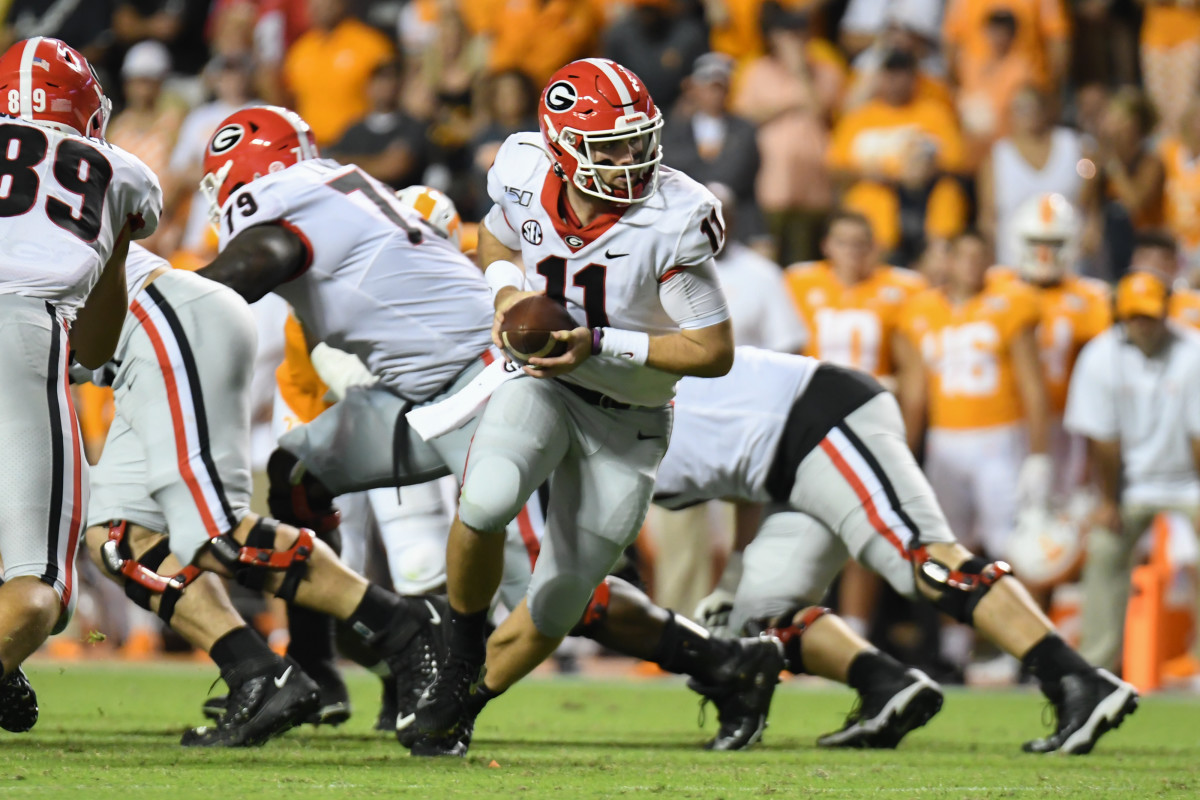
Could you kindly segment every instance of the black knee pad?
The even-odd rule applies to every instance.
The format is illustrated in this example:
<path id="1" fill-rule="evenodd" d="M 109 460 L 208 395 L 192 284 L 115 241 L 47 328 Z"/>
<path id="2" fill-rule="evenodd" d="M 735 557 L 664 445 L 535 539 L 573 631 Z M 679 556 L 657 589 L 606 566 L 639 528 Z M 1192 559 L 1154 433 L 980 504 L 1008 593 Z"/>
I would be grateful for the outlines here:
<path id="1" fill-rule="evenodd" d="M 126 596 L 137 605 L 148 610 L 152 610 L 151 600 L 154 594 L 161 595 L 158 616 L 169 625 L 177 603 L 187 586 L 203 573 L 194 566 L 186 566 L 175 575 L 162 575 L 158 571 L 162 563 L 170 554 L 168 539 L 164 536 L 140 557 L 135 559 L 126 537 L 127 521 L 116 521 L 109 524 L 109 538 L 100 549 L 102 564 L 113 575 L 121 578 Z"/>
<path id="2" fill-rule="evenodd" d="M 276 549 L 276 536 L 279 522 L 262 516 L 248 532 L 244 546 L 238 543 L 231 534 L 215 537 L 208 542 L 211 552 L 231 573 L 238 583 L 254 591 L 262 591 L 269 571 L 281 571 L 285 573 L 283 582 L 275 595 L 290 603 L 294 598 L 300 582 L 307 573 L 308 561 L 314 550 L 314 535 L 309 529 L 299 528 L 297 539 L 290 548 L 283 550 Z"/>
<path id="3" fill-rule="evenodd" d="M 916 572 L 918 591 L 936 607 L 959 622 L 972 625 L 976 607 L 999 580 L 1011 574 L 1011 567 L 1003 561 L 988 562 L 980 557 L 972 557 L 954 569 L 931 557 L 922 549 L 914 552 L 914 568 Z"/>
<path id="4" fill-rule="evenodd" d="M 333 496 L 318 479 L 308 473 L 303 464 L 291 453 L 278 447 L 270 456 L 267 467 L 269 482 L 268 504 L 272 517 L 286 524 L 309 529 L 322 536 L 337 529 L 341 515 L 333 501 Z"/>

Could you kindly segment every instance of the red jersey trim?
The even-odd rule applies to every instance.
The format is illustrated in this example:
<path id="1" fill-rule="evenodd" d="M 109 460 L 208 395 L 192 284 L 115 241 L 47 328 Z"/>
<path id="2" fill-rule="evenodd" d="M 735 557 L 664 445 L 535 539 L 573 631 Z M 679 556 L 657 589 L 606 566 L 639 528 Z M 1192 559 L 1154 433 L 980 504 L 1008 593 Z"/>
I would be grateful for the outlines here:
<path id="1" fill-rule="evenodd" d="M 542 206 L 549 216 L 556 231 L 567 246 L 574 252 L 593 242 L 612 227 L 623 215 L 624 209 L 602 213 L 587 226 L 582 226 L 565 195 L 566 185 L 552 170 L 548 170 L 542 187 L 541 198 Z M 579 241 L 578 245 L 572 244 L 571 237 Z"/>

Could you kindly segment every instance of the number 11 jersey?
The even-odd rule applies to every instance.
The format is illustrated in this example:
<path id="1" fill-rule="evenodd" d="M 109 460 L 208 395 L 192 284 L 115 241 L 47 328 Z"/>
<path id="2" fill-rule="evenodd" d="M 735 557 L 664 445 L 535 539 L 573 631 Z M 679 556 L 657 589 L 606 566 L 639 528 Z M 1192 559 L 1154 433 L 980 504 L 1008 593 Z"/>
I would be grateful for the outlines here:
<path id="1" fill-rule="evenodd" d="M 117 237 L 129 219 L 135 239 L 149 236 L 156 229 L 162 206 L 162 194 L 157 178 L 137 157 L 111 144 L 0 115 L 0 293 L 45 299 L 56 307 L 62 320 L 72 321 L 110 257 Z"/>
<path id="2" fill-rule="evenodd" d="M 578 325 L 589 327 L 609 327 L 661 335 L 676 332 L 682 327 L 668 313 L 660 299 L 660 287 L 687 269 L 707 267 L 723 245 L 724 228 L 719 201 L 704 187 L 681 172 L 661 166 L 657 191 L 644 202 L 623 208 L 617 204 L 586 226 L 579 226 L 565 199 L 565 182 L 555 174 L 539 133 L 516 133 L 504 142 L 488 175 L 488 192 L 495 204 L 483 223 L 503 245 L 522 254 L 528 286 L 564 303 Z M 659 406 L 671 401 L 679 376 L 617 358 L 590 358 L 563 379 L 634 405 Z M 729 318 L 723 306 L 716 314 L 687 327 L 704 327 Z"/>

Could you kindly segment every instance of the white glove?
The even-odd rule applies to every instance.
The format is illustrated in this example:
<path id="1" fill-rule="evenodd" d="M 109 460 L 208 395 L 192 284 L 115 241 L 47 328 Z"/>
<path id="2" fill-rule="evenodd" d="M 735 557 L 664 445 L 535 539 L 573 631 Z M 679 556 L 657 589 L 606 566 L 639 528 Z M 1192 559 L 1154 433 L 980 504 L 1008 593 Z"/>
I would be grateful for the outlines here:
<path id="1" fill-rule="evenodd" d="M 1053 482 L 1053 460 L 1048 454 L 1031 454 L 1024 459 L 1019 471 L 1017 481 L 1017 501 L 1019 509 L 1048 508 Z"/>
<path id="2" fill-rule="evenodd" d="M 692 616 L 714 636 L 727 638 L 732 635 L 729 629 L 729 620 L 733 606 L 734 596 L 731 592 L 718 588 L 699 602 Z"/>
<path id="3" fill-rule="evenodd" d="M 372 374 L 357 356 L 329 346 L 324 343 L 318 343 L 311 352 L 310 357 L 312 365 L 320 378 L 329 388 L 326 399 L 336 402 L 343 399 L 348 389 L 354 386 L 371 385 L 377 382 L 378 378 Z"/>

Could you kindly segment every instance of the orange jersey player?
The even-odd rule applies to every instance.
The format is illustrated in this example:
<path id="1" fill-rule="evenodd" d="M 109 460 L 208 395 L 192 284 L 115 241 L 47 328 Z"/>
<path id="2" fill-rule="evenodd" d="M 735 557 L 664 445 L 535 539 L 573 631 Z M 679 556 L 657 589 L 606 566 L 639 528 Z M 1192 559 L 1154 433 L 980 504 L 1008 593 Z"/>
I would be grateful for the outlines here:
<path id="1" fill-rule="evenodd" d="M 906 302 L 926 286 L 925 280 L 914 271 L 878 264 L 870 223 L 857 212 L 840 211 L 831 216 L 821 247 L 826 260 L 793 265 L 786 270 L 785 278 L 793 299 L 812 336 L 806 354 L 836 364 L 858 368 L 879 378 L 892 374 L 890 340 L 900 313 Z"/>
<path id="2" fill-rule="evenodd" d="M 917 444 L 928 412 L 925 469 L 954 530 L 995 557 L 1003 557 L 1019 506 L 1047 503 L 1052 466 L 1047 451 L 1047 405 L 1034 332 L 1040 316 L 1036 291 L 1020 282 L 988 282 L 985 277 L 988 261 L 987 245 L 976 233 L 961 234 L 953 243 L 946 288 L 923 291 L 905 307 L 894 342 L 899 396 L 912 446 Z"/>
<path id="3" fill-rule="evenodd" d="M 988 271 L 988 281 L 1000 283 L 1022 281 L 1036 291 L 1040 304 L 1040 316 L 1036 331 L 1037 342 L 1047 394 L 1050 423 L 1051 452 L 1054 458 L 1055 496 L 1062 501 L 1082 483 L 1084 468 L 1084 457 L 1081 439 L 1067 435 L 1061 425 L 1070 378 L 1077 356 L 1085 344 L 1112 324 L 1111 293 L 1103 282 L 1073 274 L 1081 226 L 1077 212 L 1068 200 L 1059 194 L 1041 194 L 1031 198 L 1016 210 L 1012 227 L 1018 258 L 1016 270 L 997 266 Z"/>

